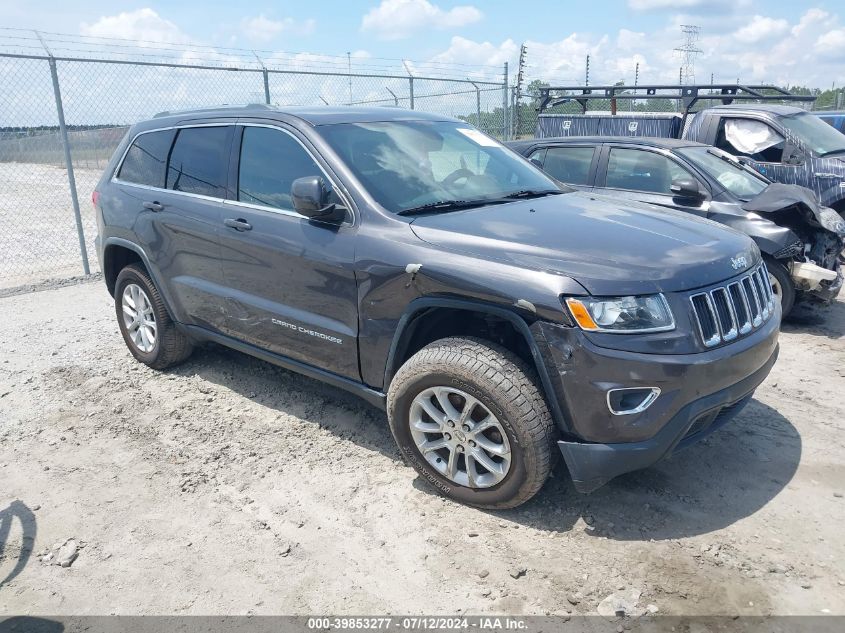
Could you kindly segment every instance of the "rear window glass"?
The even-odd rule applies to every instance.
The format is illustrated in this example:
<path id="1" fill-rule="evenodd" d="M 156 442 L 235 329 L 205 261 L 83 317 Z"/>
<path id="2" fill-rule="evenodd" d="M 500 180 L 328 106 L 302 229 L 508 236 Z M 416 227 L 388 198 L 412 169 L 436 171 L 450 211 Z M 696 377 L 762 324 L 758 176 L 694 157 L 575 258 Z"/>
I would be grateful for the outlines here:
<path id="1" fill-rule="evenodd" d="M 132 183 L 162 188 L 165 186 L 165 173 L 168 154 L 175 134 L 175 130 L 164 130 L 141 134 L 134 141 L 128 151 L 121 166 L 118 176 L 121 180 Z"/>
<path id="2" fill-rule="evenodd" d="M 223 198 L 225 194 L 228 166 L 229 144 L 231 127 L 198 127 L 180 129 L 171 154 L 167 174 L 167 189 Z"/>
<path id="3" fill-rule="evenodd" d="M 567 184 L 584 185 L 588 184 L 590 166 L 594 155 L 594 149 L 590 147 L 553 147 L 548 149 L 544 163 L 544 170 L 550 175 L 556 179 Z"/>

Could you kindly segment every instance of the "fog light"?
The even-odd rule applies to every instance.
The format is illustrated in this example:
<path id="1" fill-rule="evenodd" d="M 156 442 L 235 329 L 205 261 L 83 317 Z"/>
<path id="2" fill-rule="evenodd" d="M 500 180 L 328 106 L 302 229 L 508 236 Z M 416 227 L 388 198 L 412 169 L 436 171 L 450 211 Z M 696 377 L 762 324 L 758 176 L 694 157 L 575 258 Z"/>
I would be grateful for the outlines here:
<path id="1" fill-rule="evenodd" d="M 662 391 L 656 387 L 645 387 L 643 388 L 628 388 L 612 389 L 607 392 L 607 402 L 608 408 L 613 415 L 628 415 L 640 413 L 644 411 L 653 404 Z"/>

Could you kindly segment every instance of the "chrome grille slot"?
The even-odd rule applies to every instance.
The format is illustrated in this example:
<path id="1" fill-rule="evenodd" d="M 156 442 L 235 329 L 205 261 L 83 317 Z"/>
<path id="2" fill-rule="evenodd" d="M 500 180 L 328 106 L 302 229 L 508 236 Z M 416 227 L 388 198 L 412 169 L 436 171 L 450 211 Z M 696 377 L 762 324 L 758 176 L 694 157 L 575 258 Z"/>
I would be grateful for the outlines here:
<path id="1" fill-rule="evenodd" d="M 713 346 L 719 343 L 721 339 L 717 318 L 713 302 L 709 294 L 705 293 L 701 293 L 690 297 L 696 314 L 700 334 L 705 345 L 709 347 Z"/>
<path id="2" fill-rule="evenodd" d="M 732 340 L 738 336 L 738 329 L 733 307 L 730 300 L 730 297 L 726 288 L 718 288 L 710 292 L 712 298 L 720 329 L 721 336 L 724 341 L 728 341 Z"/>
<path id="3" fill-rule="evenodd" d="M 707 292 L 700 292 L 689 297 L 693 308 L 694 317 L 702 341 L 706 347 L 712 347 L 724 342 L 729 342 L 747 334 L 764 323 L 774 312 L 775 298 L 768 280 L 768 270 L 761 264 L 740 279 L 724 286 L 716 287 Z"/>
<path id="4" fill-rule="evenodd" d="M 758 327 L 762 322 L 762 312 L 760 303 L 755 286 L 750 276 L 742 279 L 741 284 L 745 292 L 748 301 L 753 327 Z"/>
<path id="5" fill-rule="evenodd" d="M 743 335 L 749 332 L 752 328 L 751 318 L 749 304 L 745 292 L 741 283 L 736 282 L 729 285 L 728 288 L 732 303 L 734 307 L 735 313 L 737 319 L 739 335 Z"/>

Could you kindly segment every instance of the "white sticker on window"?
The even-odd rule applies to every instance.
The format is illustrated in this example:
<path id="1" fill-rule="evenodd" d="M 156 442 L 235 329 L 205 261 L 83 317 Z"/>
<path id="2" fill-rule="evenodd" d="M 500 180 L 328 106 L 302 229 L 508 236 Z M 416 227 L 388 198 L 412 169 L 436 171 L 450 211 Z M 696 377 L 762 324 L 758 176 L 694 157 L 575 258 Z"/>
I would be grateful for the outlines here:
<path id="1" fill-rule="evenodd" d="M 458 131 L 479 145 L 487 147 L 499 147 L 500 144 L 479 131 L 471 128 L 458 128 Z"/>

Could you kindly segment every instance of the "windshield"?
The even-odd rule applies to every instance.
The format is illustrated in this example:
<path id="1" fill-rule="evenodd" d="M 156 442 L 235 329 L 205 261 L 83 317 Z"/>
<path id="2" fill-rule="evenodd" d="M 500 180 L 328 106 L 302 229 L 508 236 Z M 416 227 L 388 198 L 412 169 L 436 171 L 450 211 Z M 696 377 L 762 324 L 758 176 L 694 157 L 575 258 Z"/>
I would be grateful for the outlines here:
<path id="1" fill-rule="evenodd" d="M 741 165 L 727 153 L 715 148 L 701 147 L 686 147 L 675 150 L 713 178 L 730 193 L 743 200 L 747 200 L 757 195 L 770 184 L 750 170 Z"/>
<path id="2" fill-rule="evenodd" d="M 802 141 L 806 148 L 818 155 L 845 152 L 845 135 L 823 121 L 815 115 L 808 113 L 800 113 L 792 115 L 783 116 L 778 119 L 785 128 Z"/>
<path id="3" fill-rule="evenodd" d="M 377 202 L 387 210 L 397 213 L 424 206 L 454 201 L 460 202 L 500 199 L 512 194 L 536 191 L 561 190 L 559 186 L 535 167 L 500 144 L 472 127 L 454 122 L 406 121 L 334 124 L 320 127 L 319 131 Z"/>

